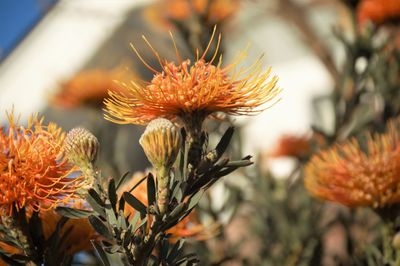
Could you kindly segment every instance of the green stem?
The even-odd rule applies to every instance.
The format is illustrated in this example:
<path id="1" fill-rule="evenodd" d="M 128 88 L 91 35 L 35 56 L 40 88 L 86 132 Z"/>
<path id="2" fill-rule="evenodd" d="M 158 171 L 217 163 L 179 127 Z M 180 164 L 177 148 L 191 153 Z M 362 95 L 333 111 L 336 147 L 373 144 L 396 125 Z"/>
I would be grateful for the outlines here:
<path id="1" fill-rule="evenodd" d="M 387 221 L 384 223 L 383 230 L 383 257 L 385 265 L 389 265 L 392 260 L 393 262 L 393 254 L 392 241 L 394 234 L 394 226 L 393 222 Z"/>
<path id="2" fill-rule="evenodd" d="M 165 167 L 161 167 L 160 169 L 157 169 L 157 204 L 160 211 L 160 214 L 163 215 L 168 211 L 169 200 L 170 188 L 169 190 L 170 182 L 170 175 L 169 171 L 170 170 Z"/>

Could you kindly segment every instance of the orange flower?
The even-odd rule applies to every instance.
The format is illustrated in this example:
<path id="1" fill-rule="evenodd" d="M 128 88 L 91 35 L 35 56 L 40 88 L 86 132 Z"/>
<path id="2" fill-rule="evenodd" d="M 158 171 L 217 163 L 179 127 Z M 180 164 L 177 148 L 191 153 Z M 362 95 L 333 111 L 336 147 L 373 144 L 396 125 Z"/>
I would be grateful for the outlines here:
<path id="1" fill-rule="evenodd" d="M 198 221 L 196 213 L 193 210 L 191 213 L 176 225 L 168 230 L 167 233 L 171 234 L 172 236 L 171 240 L 173 241 L 180 237 L 192 237 L 198 240 L 202 240 L 207 239 L 214 235 L 218 227 L 215 225 L 210 226 L 210 228 L 206 230 L 204 226 Z M 136 187 L 131 193 L 133 195 L 142 202 L 146 205 L 148 205 L 147 192 L 147 183 L 145 179 L 141 184 Z M 121 187 L 118 192 L 119 196 L 121 196 L 123 192 L 128 191 L 137 184 L 138 180 L 140 180 L 144 177 L 144 173 L 141 172 L 134 174 L 132 178 Z M 130 204 L 125 204 L 125 215 L 129 215 L 132 219 L 136 210 L 129 205 Z"/>
<path id="2" fill-rule="evenodd" d="M 379 24 L 391 19 L 400 19 L 400 0 L 364 0 L 357 6 L 357 15 L 359 23 L 363 24 L 368 21 L 371 21 Z"/>
<path id="3" fill-rule="evenodd" d="M 14 208 L 19 209 L 25 207 L 29 210 L 35 210 L 51 208 L 58 204 L 66 201 L 70 198 L 75 196 L 76 191 L 84 182 L 83 178 L 75 173 L 76 168 L 69 166 L 61 153 L 63 139 L 65 134 L 53 122 L 46 126 L 42 125 L 44 119 L 37 116 L 31 116 L 27 127 L 19 126 L 15 123 L 13 113 L 8 114 L 9 126 L 0 133 L 0 211 L 2 215 L 10 215 Z"/>
<path id="4" fill-rule="evenodd" d="M 165 13 L 168 18 L 175 20 L 185 20 L 189 18 L 194 14 L 201 15 L 205 17 L 207 21 L 211 24 L 215 24 L 220 22 L 228 18 L 236 12 L 238 8 L 239 0 L 168 0 L 162 2 Z"/>
<path id="5" fill-rule="evenodd" d="M 375 208 L 379 208 L 400 202 L 400 138 L 398 125 L 399 121 L 395 122 L 389 122 L 387 133 L 378 135 L 367 135 L 367 142 L 365 145 L 354 139 L 342 144 L 337 145 L 313 156 L 305 168 L 305 185 L 309 192 L 315 196 L 322 199 L 337 202 L 350 207 L 369 206 Z M 366 152 L 361 148 L 365 146 Z"/>
<path id="6" fill-rule="evenodd" d="M 278 140 L 277 147 L 273 150 L 272 155 L 274 157 L 290 156 L 291 157 L 302 157 L 306 155 L 310 152 L 311 147 L 310 138 L 306 136 L 284 135 Z"/>
<path id="7" fill-rule="evenodd" d="M 67 108 L 73 108 L 85 104 L 91 104 L 100 105 L 107 94 L 108 90 L 119 91 L 120 93 L 124 89 L 113 81 L 118 80 L 136 77 L 136 75 L 132 73 L 128 73 L 121 68 L 117 68 L 111 71 L 99 69 L 86 70 L 79 73 L 69 80 L 61 83 L 61 90 L 54 95 L 50 100 L 50 101 L 53 106 Z"/>
<path id="8" fill-rule="evenodd" d="M 171 21 L 185 22 L 194 16 L 199 16 L 209 25 L 213 25 L 218 24 L 228 19 L 234 15 L 239 8 L 239 0 L 162 0 L 151 6 L 145 10 L 145 14 L 150 21 L 160 24 L 161 26 L 171 28 L 172 26 Z"/>
<path id="9" fill-rule="evenodd" d="M 62 242 L 63 248 L 61 249 L 66 250 L 67 254 L 72 255 L 81 251 L 85 251 L 93 249 L 90 240 L 98 238 L 98 236 L 91 226 L 86 218 L 81 218 L 79 219 L 69 219 L 63 226 L 60 232 L 61 237 L 67 230 L 71 230 L 68 234 L 66 238 Z M 47 240 L 55 230 L 57 225 L 61 218 L 62 217 L 53 210 L 47 210 L 39 213 L 40 218 L 42 219 L 43 227 L 43 234 Z M 75 208 L 80 209 L 85 209 L 85 205 L 83 200 L 75 200 L 70 205 Z"/>
<path id="10" fill-rule="evenodd" d="M 212 64 L 216 54 L 210 62 L 205 62 L 204 58 L 209 48 L 212 38 L 203 55 L 192 64 L 188 59 L 177 64 L 170 62 L 159 60 L 163 70 L 159 72 L 150 67 L 133 48 L 145 65 L 152 70 L 155 74 L 151 82 L 147 84 L 140 84 L 133 82 L 129 85 L 124 84 L 129 92 L 125 94 L 109 91 L 110 97 L 105 100 L 107 114 L 105 118 L 113 122 L 121 124 L 145 124 L 156 118 L 162 117 L 172 120 L 179 117 L 186 122 L 195 120 L 198 125 L 209 115 L 216 112 L 223 112 L 227 114 L 240 115 L 254 114 L 263 110 L 256 108 L 273 100 L 280 90 L 276 85 L 277 77 L 270 78 L 270 68 L 265 72 L 260 72 L 261 64 L 259 60 L 246 70 L 233 71 L 234 67 L 242 60 L 244 53 L 241 54 L 235 62 L 223 68 L 221 59 L 217 65 Z M 157 58 L 158 53 L 153 50 Z"/>

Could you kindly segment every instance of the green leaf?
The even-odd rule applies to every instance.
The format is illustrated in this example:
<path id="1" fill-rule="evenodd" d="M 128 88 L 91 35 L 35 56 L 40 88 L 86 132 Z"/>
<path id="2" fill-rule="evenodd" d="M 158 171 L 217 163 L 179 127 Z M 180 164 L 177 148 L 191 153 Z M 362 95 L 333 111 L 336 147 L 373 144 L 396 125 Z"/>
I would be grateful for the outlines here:
<path id="1" fill-rule="evenodd" d="M 197 205 L 201 198 L 204 192 L 203 191 L 199 191 L 191 197 L 189 201 L 188 210 L 189 211 L 195 207 Z"/>
<path id="2" fill-rule="evenodd" d="M 116 188 L 114 179 L 112 179 L 109 181 L 108 188 L 108 197 L 110 201 L 112 207 L 114 211 L 116 211 L 117 197 Z"/>
<path id="3" fill-rule="evenodd" d="M 234 131 L 234 127 L 229 127 L 225 132 L 221 139 L 217 145 L 215 149 L 215 150 L 217 154 L 217 158 L 214 160 L 216 161 L 224 154 L 232 138 Z"/>
<path id="4" fill-rule="evenodd" d="M 109 263 L 108 257 L 102 246 L 98 243 L 93 240 L 90 240 L 98 255 L 100 259 L 104 266 L 111 266 L 110 261 Z"/>
<path id="5" fill-rule="evenodd" d="M 140 214 L 139 212 L 135 212 L 134 216 L 130 221 L 130 226 L 132 226 L 133 230 L 136 226 L 136 225 L 138 222 L 140 218 Z"/>
<path id="6" fill-rule="evenodd" d="M 146 218 L 143 218 L 140 222 L 136 227 L 134 230 L 135 231 L 146 224 L 147 220 Z M 143 228 L 143 231 L 145 231 L 145 228 Z"/>
<path id="7" fill-rule="evenodd" d="M 78 209 L 71 208 L 69 207 L 64 207 L 60 206 L 56 208 L 55 211 L 62 216 L 67 217 L 72 219 L 76 219 L 85 218 L 93 214 L 93 211 Z"/>
<path id="8" fill-rule="evenodd" d="M 100 216 L 104 217 L 106 216 L 104 208 L 104 206 L 100 205 L 92 196 L 88 194 L 86 197 L 86 201 L 89 203 L 93 210 L 99 214 Z"/>
<path id="9" fill-rule="evenodd" d="M 154 179 L 153 175 L 150 172 L 147 179 L 147 187 L 148 203 L 149 207 L 150 205 L 154 205 L 156 200 L 156 191 Z"/>
<path id="10" fill-rule="evenodd" d="M 122 196 L 119 200 L 119 206 L 118 210 L 121 211 L 121 210 L 124 211 L 125 207 L 125 200 Z"/>
<path id="11" fill-rule="evenodd" d="M 123 229 L 127 229 L 128 226 L 124 215 L 124 211 L 122 210 L 120 210 L 119 213 L 118 217 L 117 220 L 118 218 L 118 223 L 119 227 L 122 227 Z"/>
<path id="12" fill-rule="evenodd" d="M 134 196 L 128 192 L 124 192 L 123 195 L 124 198 L 127 203 L 136 210 L 140 213 L 142 218 L 146 216 L 147 212 L 147 207 L 139 200 Z"/>
<path id="13" fill-rule="evenodd" d="M 117 219 L 116 215 L 114 211 L 111 207 L 111 203 L 110 205 L 109 200 L 106 201 L 106 206 L 110 206 L 110 207 L 105 209 L 107 219 L 109 224 L 114 225 L 118 224 L 117 223 Z"/>
<path id="14" fill-rule="evenodd" d="M 171 220 L 174 220 L 178 218 L 177 216 L 182 212 L 186 205 L 186 204 L 182 202 L 183 203 L 178 204 L 171 212 L 169 215 L 169 216 Z"/>
<path id="15" fill-rule="evenodd" d="M 171 199 L 176 198 L 178 202 L 180 202 L 182 197 L 181 184 L 183 184 L 179 181 L 175 181 L 172 187 Z M 179 192 L 180 194 L 180 195 L 178 194 Z"/>
<path id="16" fill-rule="evenodd" d="M 243 160 L 236 161 L 232 161 L 228 162 L 226 166 L 245 167 L 248 166 L 254 163 L 251 161 L 250 160 L 251 156 L 248 156 L 242 159 Z"/>
<path id="17" fill-rule="evenodd" d="M 105 205 L 99 194 L 92 188 L 91 187 L 88 191 L 89 196 L 96 202 L 99 206 L 104 207 Z"/>
<path id="18" fill-rule="evenodd" d="M 88 217 L 88 219 L 94 230 L 100 234 L 101 235 L 108 239 L 113 239 L 113 236 L 108 227 L 97 217 L 93 215 L 92 215 Z"/>
<path id="19" fill-rule="evenodd" d="M 127 177 L 128 177 L 130 172 L 129 171 L 125 173 L 119 178 L 119 179 L 116 185 L 116 190 L 118 190 L 122 184 L 123 184 L 126 178 Z"/>
<path id="20" fill-rule="evenodd" d="M 130 193 L 131 192 L 139 186 L 147 177 L 147 175 L 145 176 L 141 179 L 140 178 L 139 182 L 134 185 L 128 192 Z"/>
<path id="21" fill-rule="evenodd" d="M 182 249 L 184 242 L 183 238 L 182 240 L 181 238 L 173 247 L 169 253 L 167 257 L 167 261 L 170 263 L 173 263 L 176 258 L 177 258 L 179 254 Z"/>

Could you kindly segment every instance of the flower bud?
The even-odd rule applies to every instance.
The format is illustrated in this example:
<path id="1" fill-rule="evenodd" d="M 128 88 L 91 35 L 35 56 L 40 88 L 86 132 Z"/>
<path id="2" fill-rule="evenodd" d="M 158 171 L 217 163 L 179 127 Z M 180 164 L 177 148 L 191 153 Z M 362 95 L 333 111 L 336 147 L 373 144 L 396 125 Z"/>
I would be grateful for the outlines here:
<path id="1" fill-rule="evenodd" d="M 147 157 L 153 166 L 157 169 L 165 168 L 170 169 L 175 161 L 177 157 L 180 147 L 181 139 L 181 135 L 179 129 L 170 121 L 163 118 L 159 118 L 151 121 L 148 125 L 145 131 L 141 137 L 139 141 L 144 150 Z"/>
<path id="2" fill-rule="evenodd" d="M 178 129 L 170 120 L 159 118 L 150 122 L 139 141 L 144 150 L 146 155 L 156 170 L 157 186 L 157 204 L 161 214 L 167 213 L 168 207 L 170 190 L 169 192 L 170 174 L 170 169 L 175 161 L 179 151 L 181 142 L 181 135 Z"/>
<path id="3" fill-rule="evenodd" d="M 394 236 L 392 240 L 392 244 L 393 248 L 397 249 L 395 250 L 400 250 L 400 232 L 397 232 Z"/>
<path id="4" fill-rule="evenodd" d="M 64 149 L 69 160 L 73 163 L 78 166 L 83 170 L 88 167 L 92 167 L 96 160 L 99 149 L 99 143 L 96 137 L 89 131 L 84 128 L 77 127 L 69 131 L 64 142 Z"/>

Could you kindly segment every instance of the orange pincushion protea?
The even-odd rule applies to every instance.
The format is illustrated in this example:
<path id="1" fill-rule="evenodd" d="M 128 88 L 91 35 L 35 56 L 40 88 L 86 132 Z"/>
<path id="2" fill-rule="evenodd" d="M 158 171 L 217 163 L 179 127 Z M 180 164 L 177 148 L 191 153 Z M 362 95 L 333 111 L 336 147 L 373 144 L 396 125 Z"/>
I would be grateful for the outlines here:
<path id="1" fill-rule="evenodd" d="M 178 117 L 187 122 L 195 120 L 201 125 L 202 121 L 209 115 L 215 112 L 222 112 L 235 115 L 250 114 L 261 112 L 255 108 L 273 100 L 280 90 L 276 85 L 277 77 L 270 78 L 270 68 L 265 72 L 260 72 L 261 65 L 259 60 L 248 69 L 234 72 L 233 69 L 243 57 L 243 52 L 237 61 L 223 68 L 220 61 L 216 66 L 212 64 L 214 58 L 209 62 L 205 62 L 204 57 L 208 50 L 208 46 L 202 57 L 192 64 L 188 59 L 177 64 L 170 62 L 159 60 L 163 69 L 160 73 L 152 68 L 138 55 L 145 65 L 151 69 L 155 74 L 151 82 L 146 85 L 141 85 L 132 81 L 130 85 L 123 84 L 127 87 L 128 93 L 124 94 L 110 91 L 110 98 L 105 100 L 106 112 L 105 118 L 113 122 L 121 124 L 146 124 L 152 120 L 161 117 L 173 120 Z M 154 51 L 157 57 L 158 52 Z"/>
<path id="2" fill-rule="evenodd" d="M 219 24 L 231 18 L 239 9 L 239 0 L 162 0 L 151 6 L 145 10 L 145 14 L 149 21 L 157 24 L 165 28 L 172 28 L 174 24 L 170 21 L 186 22 L 195 16 L 201 17 L 202 20 L 209 25 Z"/>
<path id="3" fill-rule="evenodd" d="M 273 151 L 271 155 L 274 157 L 290 156 L 291 157 L 302 157 L 306 155 L 310 152 L 311 148 L 311 140 L 310 138 L 306 136 L 284 135 L 278 140 L 278 142 L 276 147 Z"/>
<path id="4" fill-rule="evenodd" d="M 400 137 L 398 125 L 400 121 L 394 122 L 393 121 L 388 123 L 388 132 L 380 135 L 367 136 L 368 140 L 366 144 L 367 151 L 363 151 L 360 142 L 355 139 L 342 144 L 339 144 L 327 150 L 313 156 L 305 168 L 305 185 L 309 192 L 315 196 L 322 199 L 337 202 L 350 207 L 354 207 L 367 206 L 375 208 L 380 208 L 392 205 L 400 202 Z"/>
<path id="5" fill-rule="evenodd" d="M 357 15 L 359 23 L 362 24 L 368 21 L 371 21 L 375 23 L 382 23 L 388 20 L 393 19 L 400 19 L 400 0 L 364 0 L 357 6 Z"/>
<path id="6" fill-rule="evenodd" d="M 166 232 L 172 235 L 172 240 L 176 239 L 180 237 L 192 237 L 198 240 L 208 239 L 213 236 L 218 228 L 215 224 L 206 229 L 198 220 L 194 211 L 191 212 L 191 213 L 176 225 Z M 146 179 L 134 189 L 131 193 L 138 199 L 146 205 L 148 205 L 147 192 L 147 184 Z M 121 187 L 118 192 L 119 196 L 121 196 L 123 192 L 128 191 L 137 184 L 138 180 L 140 180 L 144 177 L 144 173 L 140 172 L 135 174 L 132 178 Z M 136 210 L 129 205 L 130 204 L 125 204 L 125 215 L 129 215 L 132 219 Z"/>
<path id="7" fill-rule="evenodd" d="M 136 74 L 131 72 L 129 73 L 120 67 L 110 71 L 99 69 L 86 70 L 77 74 L 69 80 L 61 83 L 61 88 L 50 100 L 51 104 L 56 107 L 69 108 L 74 108 L 86 104 L 95 104 L 100 105 L 104 99 L 108 94 L 108 90 L 119 91 L 123 91 L 123 88 L 114 82 L 114 80 L 122 80 L 136 78 Z"/>
<path id="8" fill-rule="evenodd" d="M 76 196 L 76 191 L 84 182 L 83 177 L 76 174 L 76 168 L 70 166 L 63 157 L 62 150 L 62 145 L 65 134 L 53 122 L 46 126 L 42 125 L 44 119 L 37 116 L 31 116 L 27 127 L 18 126 L 14 120 L 13 112 L 8 115 L 9 126 L 0 133 L 0 211 L 2 215 L 11 215 L 13 208 L 18 209 L 25 207 L 29 210 L 49 209 L 60 203 L 64 202 L 70 198 Z"/>
<path id="9" fill-rule="evenodd" d="M 203 15 L 209 22 L 214 24 L 222 21 L 234 14 L 237 11 L 239 2 L 238 0 L 169 0 L 165 1 L 165 0 L 162 3 L 167 17 L 176 20 L 185 20 L 194 14 Z"/>

